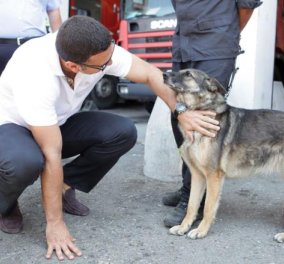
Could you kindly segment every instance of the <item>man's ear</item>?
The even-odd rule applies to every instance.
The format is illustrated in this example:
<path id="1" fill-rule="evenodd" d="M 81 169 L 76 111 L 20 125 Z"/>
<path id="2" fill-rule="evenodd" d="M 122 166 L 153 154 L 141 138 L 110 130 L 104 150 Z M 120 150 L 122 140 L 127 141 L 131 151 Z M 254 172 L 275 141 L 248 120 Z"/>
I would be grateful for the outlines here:
<path id="1" fill-rule="evenodd" d="M 64 65 L 68 70 L 73 72 L 76 73 L 80 71 L 80 65 L 70 61 L 64 61 Z"/>
<path id="2" fill-rule="evenodd" d="M 218 92 L 222 94 L 223 95 L 227 94 L 225 89 L 222 85 L 217 79 L 213 78 L 209 78 L 208 90 L 212 92 Z"/>

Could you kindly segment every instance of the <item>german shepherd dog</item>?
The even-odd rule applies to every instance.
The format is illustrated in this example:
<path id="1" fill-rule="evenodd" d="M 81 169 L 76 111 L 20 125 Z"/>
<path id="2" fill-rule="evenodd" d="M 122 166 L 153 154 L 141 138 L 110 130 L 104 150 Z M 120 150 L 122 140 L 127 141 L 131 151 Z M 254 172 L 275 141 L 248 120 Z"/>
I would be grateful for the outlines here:
<path id="1" fill-rule="evenodd" d="M 189 231 L 196 218 L 200 204 L 206 189 L 206 197 L 203 218 L 197 228 L 193 229 L 188 233 L 188 237 L 192 239 L 202 238 L 206 236 L 214 220 L 218 207 L 223 183 L 225 176 L 231 178 L 246 176 L 263 172 L 267 173 L 284 172 L 284 113 L 279 111 L 265 110 L 250 110 L 242 109 L 230 106 L 226 103 L 225 97 L 226 91 L 216 79 L 211 78 L 203 72 L 195 69 L 186 69 L 176 73 L 173 72 L 164 74 L 164 82 L 177 93 L 177 102 L 183 102 L 190 110 L 210 110 L 216 112 L 216 119 L 219 120 L 220 129 L 215 138 L 211 138 L 204 136 L 198 132 L 194 132 L 194 142 L 189 142 L 181 128 L 180 128 L 185 140 L 180 148 L 182 158 L 189 167 L 192 174 L 190 196 L 186 215 L 181 224 L 173 227 L 169 230 L 170 234 L 177 235 L 183 235 Z M 284 233 L 279 233 L 274 237 L 277 242 L 284 242 Z"/>

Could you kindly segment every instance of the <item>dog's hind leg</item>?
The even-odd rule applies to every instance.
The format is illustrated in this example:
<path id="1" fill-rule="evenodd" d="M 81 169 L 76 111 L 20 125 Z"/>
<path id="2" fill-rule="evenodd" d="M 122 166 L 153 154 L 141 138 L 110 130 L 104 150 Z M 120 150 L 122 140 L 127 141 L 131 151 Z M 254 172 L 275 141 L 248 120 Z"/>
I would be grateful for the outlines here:
<path id="1" fill-rule="evenodd" d="M 218 208 L 223 184 L 224 180 L 224 173 L 221 171 L 217 171 L 213 173 L 211 173 L 206 177 L 207 183 L 207 187 L 205 204 L 204 211 L 204 215 L 202 220 L 197 228 L 192 230 L 188 233 L 188 237 L 192 239 L 202 238 L 206 236 L 215 218 L 216 213 Z"/>
<path id="2" fill-rule="evenodd" d="M 275 240 L 280 243 L 283 243 L 284 241 L 284 233 L 279 233 L 274 236 L 274 240 Z"/>
<path id="3" fill-rule="evenodd" d="M 188 232 L 195 220 L 198 212 L 199 207 L 205 191 L 206 186 L 206 182 L 205 178 L 201 173 L 191 166 L 191 171 L 192 175 L 191 182 L 191 187 L 189 201 L 186 215 L 181 224 L 173 227 L 169 230 L 169 233 L 175 235 L 183 235 Z"/>

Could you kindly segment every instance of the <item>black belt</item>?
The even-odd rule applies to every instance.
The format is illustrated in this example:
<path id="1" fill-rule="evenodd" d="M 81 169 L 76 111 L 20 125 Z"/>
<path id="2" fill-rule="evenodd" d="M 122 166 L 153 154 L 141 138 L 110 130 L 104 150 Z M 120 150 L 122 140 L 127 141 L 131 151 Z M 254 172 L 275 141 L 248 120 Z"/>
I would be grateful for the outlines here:
<path id="1" fill-rule="evenodd" d="M 0 38 L 0 44 L 15 44 L 19 46 L 29 40 L 35 37 L 30 37 L 28 38 L 13 38 L 15 39 L 7 38 Z"/>

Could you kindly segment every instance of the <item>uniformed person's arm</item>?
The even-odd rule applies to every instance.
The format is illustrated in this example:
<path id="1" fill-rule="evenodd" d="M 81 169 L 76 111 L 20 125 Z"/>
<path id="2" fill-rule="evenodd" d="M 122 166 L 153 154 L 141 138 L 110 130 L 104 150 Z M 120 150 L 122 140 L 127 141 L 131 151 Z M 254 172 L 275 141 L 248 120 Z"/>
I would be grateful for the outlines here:
<path id="1" fill-rule="evenodd" d="M 241 8 L 239 10 L 239 17 L 240 31 L 242 31 L 246 25 L 250 18 L 253 12 L 253 9 Z"/>
<path id="2" fill-rule="evenodd" d="M 255 8 L 261 5 L 263 3 L 259 0 L 237 0 L 238 8 L 239 8 L 239 12 L 240 30 L 242 31 L 248 22 Z"/>

